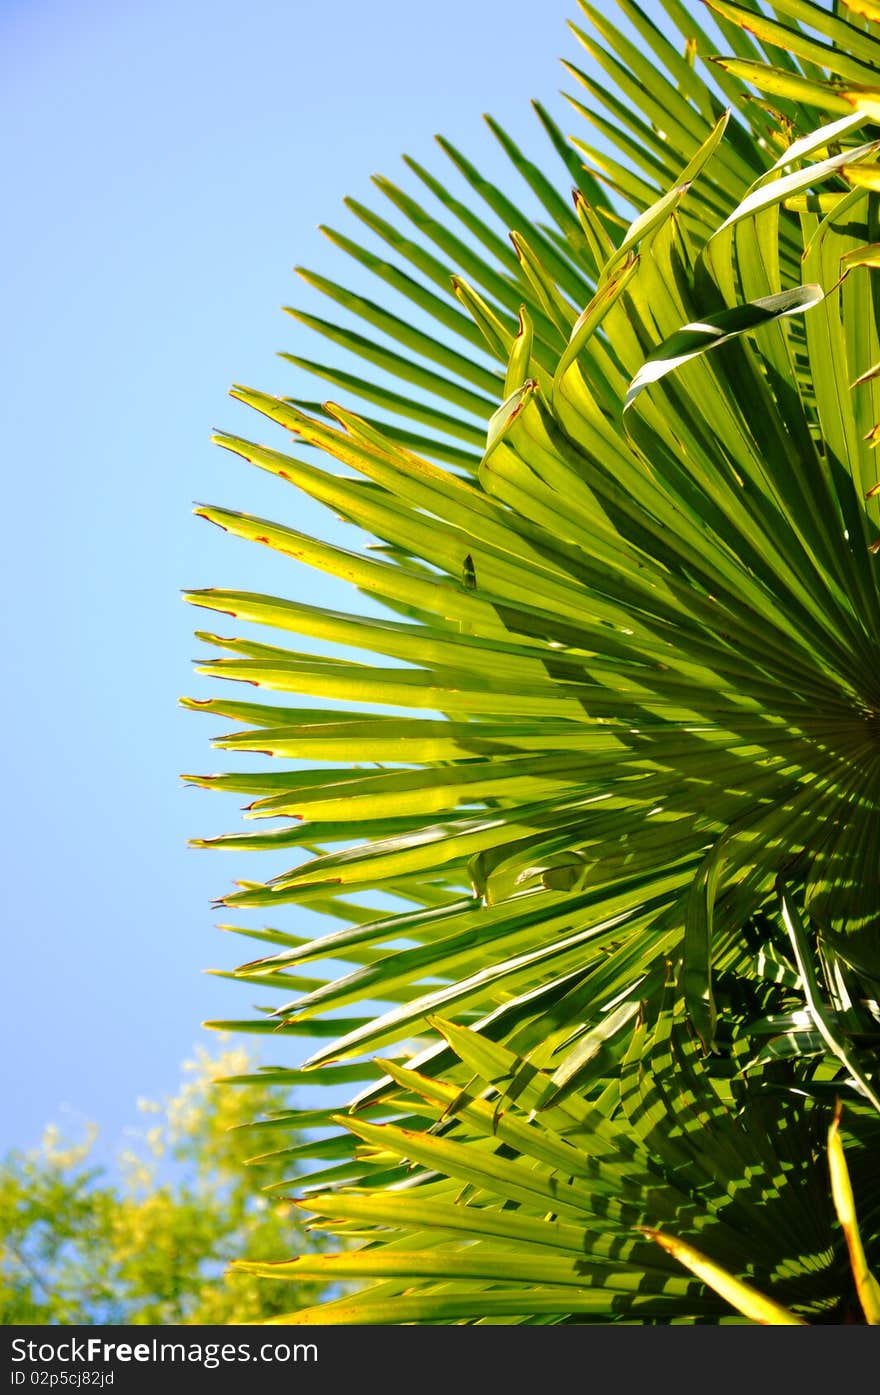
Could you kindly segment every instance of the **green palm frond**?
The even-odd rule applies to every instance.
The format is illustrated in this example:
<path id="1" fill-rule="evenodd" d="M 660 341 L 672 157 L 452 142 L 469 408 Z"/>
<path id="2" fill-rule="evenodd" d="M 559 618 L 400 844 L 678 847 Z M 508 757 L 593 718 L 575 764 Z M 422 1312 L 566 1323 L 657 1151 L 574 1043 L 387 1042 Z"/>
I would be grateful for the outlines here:
<path id="1" fill-rule="evenodd" d="M 786 1325 L 803 1324 L 804 1319 L 762 1294 L 686 1243 L 664 1232 L 645 1229 L 646 1233 L 743 1315 L 761 1324 Z M 880 1322 L 880 1287 L 867 1265 L 855 1212 L 855 1206 L 847 1163 L 839 1132 L 840 1110 L 839 1105 L 828 1134 L 828 1154 L 831 1185 L 836 1215 L 845 1234 L 854 1284 L 866 1322 L 871 1326 Z"/>
<path id="2" fill-rule="evenodd" d="M 576 1094 L 555 1102 L 551 1077 L 478 1034 L 438 1022 L 464 1070 L 463 1085 L 455 1086 L 388 1063 L 402 1096 L 427 1109 L 428 1129 L 344 1119 L 367 1154 L 408 1163 L 406 1178 L 393 1187 L 308 1193 L 301 1205 L 351 1244 L 344 1252 L 243 1267 L 270 1277 L 358 1279 L 369 1285 L 332 1302 L 278 1319 L 309 1323 L 514 1320 L 675 1323 L 737 1321 L 723 1279 L 768 1297 L 761 1321 L 838 1322 L 855 1300 L 854 1282 L 835 1222 L 822 1132 L 814 1111 L 745 1087 L 721 1091 L 708 1076 L 691 1034 L 679 1014 L 668 1012 L 651 1028 L 642 1023 L 633 1034 L 617 1087 L 588 1100 Z M 708 1274 L 684 1275 L 676 1261 L 713 1256 Z M 672 1260 L 653 1244 L 657 1238 L 674 1255 Z M 859 1116 L 855 1133 L 873 1124 Z"/>
<path id="3" fill-rule="evenodd" d="M 693 1320 L 696 1289 L 637 1227 L 669 1230 L 760 1290 L 766 1278 L 807 1321 L 840 1308 L 841 1281 L 811 1143 L 826 1095 L 844 1092 L 858 1111 L 876 1103 L 880 729 L 880 514 L 875 447 L 880 408 L 877 284 L 878 42 L 873 18 L 786 0 L 769 12 L 715 0 L 705 28 L 671 0 L 662 30 L 629 0 L 619 0 L 628 35 L 585 3 L 587 68 L 571 67 L 597 140 L 567 142 L 542 107 L 536 110 L 575 190 L 573 206 L 493 122 L 489 125 L 544 214 L 534 221 L 445 141 L 440 147 L 472 191 L 465 205 L 425 168 L 406 162 L 442 215 L 383 178 L 376 185 L 392 210 L 349 205 L 381 250 L 334 231 L 331 240 L 420 313 L 394 310 L 311 272 L 304 278 L 362 327 L 291 312 L 359 362 L 351 369 L 290 357 L 381 416 L 235 387 L 233 395 L 292 437 L 298 451 L 220 435 L 218 443 L 304 492 L 378 541 L 373 551 L 349 551 L 278 523 L 206 505 L 196 511 L 225 530 L 349 582 L 369 601 L 366 614 L 230 590 L 189 591 L 193 604 L 274 630 L 275 643 L 200 634 L 219 651 L 199 672 L 267 690 L 266 702 L 202 699 L 189 705 L 240 727 L 214 742 L 221 750 L 281 758 L 280 769 L 191 777 L 197 785 L 247 793 L 256 830 L 196 841 L 199 846 L 300 851 L 304 859 L 265 882 L 240 882 L 223 907 L 333 917 L 327 934 L 230 926 L 272 948 L 234 974 L 284 996 L 241 1029 L 323 1039 L 305 1066 L 317 1083 L 386 1061 L 359 1098 L 360 1116 L 313 1110 L 315 1185 L 367 1188 L 366 1195 L 508 1214 L 511 1198 L 479 1166 L 499 1161 L 489 1104 L 471 1101 L 470 1070 L 503 1097 L 510 1128 L 541 1077 L 545 1110 L 517 1124 L 518 1175 L 567 1166 L 601 1122 L 623 1152 L 611 1190 L 579 1184 L 565 1223 L 581 1225 L 598 1268 L 577 1289 L 570 1257 L 513 1274 L 520 1296 L 487 1276 L 498 1251 L 487 1240 L 465 1291 L 450 1281 L 448 1247 L 413 1231 L 332 1262 L 386 1278 L 372 1311 L 403 1320 Z M 686 1089 L 720 1132 L 718 1168 L 701 1169 L 679 1136 Z M 609 1308 L 607 1196 L 642 1196 L 625 1214 L 621 1290 Z M 765 1109 L 788 1164 L 762 1156 L 774 1185 L 754 1182 L 753 1135 Z M 575 1148 L 556 1152 L 554 1110 L 584 1112 Z M 516 1082 L 513 1096 L 467 1054 L 499 1052 Z M 699 1288 L 698 1312 L 720 1322 L 725 1306 Z M 747 1256 L 738 1243 L 764 1227 L 767 1254 Z M 772 1244 L 791 1223 L 792 1246 L 778 1271 Z M 667 986 L 671 963 L 685 1006 L 672 1013 Z M 288 647 L 287 635 L 328 646 L 321 656 Z M 623 1146 L 639 1117 L 639 1167 Z M 791 1198 L 812 1229 L 782 1220 Z M 410 1303 L 389 1280 L 417 1279 Z M 673 1126 L 658 1122 L 667 1089 Z M 462 1182 L 482 1201 L 456 1202 Z"/>

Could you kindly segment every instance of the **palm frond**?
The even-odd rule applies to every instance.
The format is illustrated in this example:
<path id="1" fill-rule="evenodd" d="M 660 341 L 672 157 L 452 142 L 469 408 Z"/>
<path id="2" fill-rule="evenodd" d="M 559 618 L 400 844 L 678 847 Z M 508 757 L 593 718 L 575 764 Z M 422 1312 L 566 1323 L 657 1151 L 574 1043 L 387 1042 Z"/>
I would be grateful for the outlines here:
<path id="1" fill-rule="evenodd" d="M 682 1275 L 637 1227 L 664 1228 L 758 1288 L 772 1273 L 782 1303 L 809 1321 L 840 1309 L 842 1283 L 816 1171 L 816 1128 L 829 1092 L 878 1103 L 876 959 L 880 768 L 877 434 L 880 406 L 875 169 L 880 142 L 875 21 L 789 0 L 772 11 L 715 0 L 705 29 L 674 0 L 661 30 L 630 0 L 619 0 L 628 34 L 585 3 L 587 70 L 571 66 L 599 137 L 568 143 L 542 107 L 537 112 L 575 190 L 573 207 L 493 121 L 489 126 L 544 214 L 533 220 L 446 141 L 440 147 L 471 191 L 466 204 L 413 160 L 407 166 L 442 213 L 383 178 L 376 185 L 393 212 L 349 206 L 382 250 L 332 231 L 332 241 L 420 313 L 417 320 L 312 272 L 305 278 L 362 329 L 293 310 L 294 316 L 361 362 L 349 370 L 294 354 L 293 363 L 377 409 L 380 417 L 236 387 L 233 395 L 293 438 L 297 453 L 223 434 L 217 442 L 317 500 L 379 543 L 369 556 L 256 517 L 206 505 L 196 511 L 220 527 L 348 582 L 372 603 L 369 615 L 226 589 L 186 593 L 195 605 L 333 648 L 328 654 L 202 633 L 218 653 L 199 672 L 280 694 L 265 702 L 190 700 L 190 706 L 245 727 L 215 739 L 218 748 L 293 762 L 278 770 L 191 777 L 198 785 L 255 795 L 245 815 L 282 824 L 195 842 L 228 849 L 301 849 L 302 860 L 263 882 L 240 882 L 221 906 L 294 914 L 294 930 L 240 928 L 274 949 L 234 974 L 285 996 L 243 1029 L 324 1039 L 305 1071 L 362 1070 L 381 1052 L 380 1075 L 355 1102 L 381 1122 L 322 1111 L 316 1186 L 366 1187 L 367 1210 L 345 1190 L 320 1213 L 392 1227 L 381 1243 L 327 1261 L 335 1273 L 382 1279 L 373 1299 L 328 1307 L 322 1321 L 592 1320 L 723 1321 L 724 1305 Z M 400 1197 L 473 1223 L 553 1215 L 576 1229 L 583 1274 L 565 1247 L 547 1256 L 505 1230 L 467 1249 L 433 1238 L 431 1211 L 405 1229 Z M 687 1090 L 699 1101 L 701 1163 L 685 1123 Z M 327 934 L 299 930 L 302 910 L 334 918 Z M 613 1156 L 613 1181 L 593 1162 L 600 1135 Z M 685 1007 L 669 1002 L 670 963 Z M 762 1228 L 765 1257 L 743 1247 Z"/>

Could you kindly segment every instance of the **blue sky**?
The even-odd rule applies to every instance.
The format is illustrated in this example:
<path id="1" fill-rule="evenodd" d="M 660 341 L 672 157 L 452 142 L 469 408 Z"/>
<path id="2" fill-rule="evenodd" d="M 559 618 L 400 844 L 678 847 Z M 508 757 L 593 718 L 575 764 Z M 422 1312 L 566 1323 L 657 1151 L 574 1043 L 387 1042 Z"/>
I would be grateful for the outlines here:
<path id="1" fill-rule="evenodd" d="M 490 111 L 535 159 L 553 165 L 527 99 L 539 96 L 568 130 L 580 124 L 559 97 L 559 54 L 578 55 L 564 24 L 574 0 L 449 0 L 440 8 L 389 0 L 318 7 L 296 0 L 213 1 L 0 0 L 0 120 L 6 205 L 0 236 L 4 333 L 0 342 L 5 413 L 3 612 L 5 979 L 2 1055 L 5 1082 L 0 1147 L 32 1145 L 50 1119 L 76 1131 L 83 1119 L 97 1119 L 108 1150 L 136 1117 L 135 1099 L 172 1091 L 205 1018 L 249 1015 L 248 990 L 202 973 L 208 967 L 231 968 L 242 947 L 216 932 L 210 901 L 236 877 L 267 873 L 231 855 L 188 850 L 185 839 L 236 827 L 235 806 L 180 784 L 179 771 L 224 768 L 207 743 L 214 727 L 176 706 L 179 694 L 208 695 L 189 672 L 200 616 L 178 600 L 182 587 L 237 586 L 338 603 L 330 583 L 235 542 L 191 516 L 194 499 L 265 514 L 333 535 L 320 511 L 208 443 L 210 429 L 259 430 L 225 393 L 233 380 L 277 392 L 293 392 L 292 372 L 275 351 L 315 354 L 313 337 L 280 312 L 281 304 L 308 301 L 292 273 L 294 263 L 368 287 L 316 230 L 323 220 L 354 231 L 340 201 L 348 193 L 367 201 L 374 170 L 405 180 L 402 150 L 442 171 L 432 138 L 440 130 L 474 157 L 488 176 L 510 186 L 509 167 L 479 118 Z"/>

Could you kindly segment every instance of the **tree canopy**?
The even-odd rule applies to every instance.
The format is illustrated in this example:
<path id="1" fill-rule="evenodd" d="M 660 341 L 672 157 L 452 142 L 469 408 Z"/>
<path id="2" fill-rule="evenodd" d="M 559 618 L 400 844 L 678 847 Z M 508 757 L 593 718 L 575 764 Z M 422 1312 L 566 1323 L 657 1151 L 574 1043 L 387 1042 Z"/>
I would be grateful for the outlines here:
<path id="1" fill-rule="evenodd" d="M 289 1199 L 259 1190 L 267 1170 L 244 1165 L 256 1150 L 253 1133 L 240 1126 L 279 1107 L 278 1091 L 257 1081 L 235 1088 L 212 1083 L 219 1077 L 252 1073 L 253 1062 L 242 1048 L 227 1048 L 213 1055 L 202 1049 L 186 1064 L 179 1093 L 167 1100 L 138 1102 L 144 1123 L 112 1167 L 95 1161 L 97 1129 L 89 1126 L 80 1142 L 70 1142 L 55 1125 L 48 1127 L 38 1148 L 10 1153 L 0 1168 L 0 1316 L 5 1324 L 219 1324 L 252 1322 L 289 1306 L 290 1284 L 267 1282 L 228 1268 L 232 1258 L 270 1259 L 318 1244 L 304 1238 Z M 320 1286 L 306 1282 L 302 1293 L 316 1298 Z"/>

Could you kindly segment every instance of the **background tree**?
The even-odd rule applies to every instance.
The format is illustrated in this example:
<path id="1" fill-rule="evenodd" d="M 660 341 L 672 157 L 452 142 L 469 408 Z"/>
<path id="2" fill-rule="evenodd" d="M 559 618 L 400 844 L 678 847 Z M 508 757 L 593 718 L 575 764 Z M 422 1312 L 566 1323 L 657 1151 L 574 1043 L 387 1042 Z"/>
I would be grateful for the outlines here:
<path id="1" fill-rule="evenodd" d="M 278 1091 L 258 1080 L 233 1089 L 216 1086 L 216 1078 L 250 1073 L 251 1061 L 242 1049 L 229 1049 L 212 1056 L 201 1050 L 186 1064 L 180 1093 L 162 1102 L 142 1101 L 140 1106 L 149 1123 L 112 1169 L 93 1161 L 96 1130 L 90 1127 L 83 1142 L 68 1143 L 54 1126 L 47 1129 L 39 1149 L 6 1157 L 0 1170 L 0 1311 L 4 1324 L 216 1324 L 249 1322 L 289 1306 L 290 1288 L 229 1271 L 229 1261 L 244 1254 L 255 1260 L 302 1251 L 302 1232 L 292 1219 L 292 1204 L 279 1195 L 260 1193 L 259 1184 L 270 1180 L 267 1168 L 246 1168 L 245 1162 L 255 1151 L 253 1134 L 240 1125 L 279 1109 Z M 317 1297 L 321 1285 L 306 1283 L 302 1294 Z"/>

